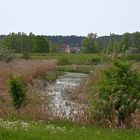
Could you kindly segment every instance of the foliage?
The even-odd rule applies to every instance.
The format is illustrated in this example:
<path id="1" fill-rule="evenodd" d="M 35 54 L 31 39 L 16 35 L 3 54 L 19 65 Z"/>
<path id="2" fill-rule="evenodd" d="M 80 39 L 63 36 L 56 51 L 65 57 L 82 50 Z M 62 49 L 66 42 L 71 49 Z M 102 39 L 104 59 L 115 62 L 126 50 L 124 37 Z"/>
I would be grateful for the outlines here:
<path id="1" fill-rule="evenodd" d="M 117 116 L 117 117 L 119 125 L 125 125 L 126 123 L 126 119 L 127 119 L 131 117 L 131 113 L 134 113 L 137 108 L 138 110 L 139 105 L 138 103 L 140 99 L 140 79 L 139 75 L 135 72 L 131 70 L 130 64 L 126 63 L 127 62 L 115 61 L 112 67 L 105 71 L 104 72 L 102 81 L 100 82 L 99 89 L 99 97 L 100 105 L 98 105 L 97 111 L 101 118 L 105 118 L 109 120 L 112 124 L 116 114 Z"/>
<path id="2" fill-rule="evenodd" d="M 140 61 L 140 54 L 129 54 L 131 55 L 126 55 L 125 58 L 130 61 Z"/>
<path id="3" fill-rule="evenodd" d="M 50 53 L 57 53 L 58 51 L 58 47 L 60 47 L 56 44 L 52 44 L 51 42 L 50 47 Z"/>
<path id="4" fill-rule="evenodd" d="M 6 48 L 2 47 L 1 49 L 0 47 L 0 61 L 7 62 L 9 62 L 13 60 L 14 56 L 13 52 L 10 50 Z"/>
<path id="5" fill-rule="evenodd" d="M 130 33 L 129 35 L 129 33 L 125 33 L 125 35 L 124 33 L 120 42 L 119 51 L 120 52 L 125 53 L 126 51 L 127 50 L 128 50 L 131 45 Z"/>
<path id="6" fill-rule="evenodd" d="M 23 59 L 27 60 L 31 59 L 30 53 L 26 51 L 24 51 L 21 57 Z"/>
<path id="7" fill-rule="evenodd" d="M 113 34 L 110 34 L 109 44 L 108 45 L 106 49 L 106 53 L 111 54 L 111 53 L 115 53 L 119 52 L 119 41 L 117 41 L 116 35 L 112 33 Z"/>
<path id="8" fill-rule="evenodd" d="M 17 33 L 12 33 L 8 35 L 4 38 L 3 38 L 2 42 L 1 42 L 3 46 L 7 48 L 15 51 L 16 52 L 22 52 L 26 50 L 27 50 L 31 49 L 29 47 L 29 40 L 28 36 L 24 33 L 22 33 L 18 32 L 20 33 L 15 34 Z"/>
<path id="9" fill-rule="evenodd" d="M 31 40 L 30 38 L 30 45 L 32 46 L 30 46 L 32 50 L 32 52 L 44 53 L 48 53 L 49 51 L 49 43 L 47 39 L 43 36 L 38 36 L 40 35 L 36 36 L 30 36 Z"/>
<path id="10" fill-rule="evenodd" d="M 81 36 L 77 36 L 73 35 L 69 36 L 65 36 L 57 35 L 59 36 L 55 35 L 57 36 L 46 36 L 52 45 L 53 44 L 58 44 L 56 45 L 64 44 L 68 44 L 73 47 L 80 46 L 81 46 L 81 44 L 82 40 L 86 37 Z"/>
<path id="11" fill-rule="evenodd" d="M 133 48 L 137 48 L 138 49 L 138 53 L 140 53 L 140 32 L 136 32 L 132 34 L 132 46 Z"/>
<path id="12" fill-rule="evenodd" d="M 69 65 L 70 63 L 70 62 L 67 58 L 63 57 L 59 59 L 58 62 L 59 65 Z"/>
<path id="13" fill-rule="evenodd" d="M 8 82 L 8 86 L 10 95 L 12 99 L 13 105 L 15 109 L 19 109 L 22 105 L 25 100 L 26 92 L 26 87 L 23 81 L 22 82 L 22 78 L 18 76 L 14 76 L 13 78 L 12 76 Z"/>
<path id="14" fill-rule="evenodd" d="M 37 34 L 37 36 L 31 33 L 28 36 L 27 34 L 18 32 L 20 33 L 12 33 L 8 35 L 0 35 L 0 44 L 8 48 L 9 49 L 15 50 L 15 52 L 20 53 L 24 51 L 33 52 L 43 52 L 42 49 L 44 48 L 44 52 L 48 52 L 49 49 L 50 48 L 51 53 L 52 52 L 56 52 L 57 50 L 57 46 L 59 46 L 61 44 L 67 44 L 71 46 L 72 47 L 81 47 L 81 44 L 85 52 L 94 52 L 119 53 L 126 53 L 124 52 L 129 51 L 132 53 L 139 53 L 140 51 L 140 32 L 129 33 L 125 33 L 122 35 L 110 34 L 110 36 L 105 36 L 97 37 L 97 35 L 92 33 L 90 33 L 87 37 L 81 36 L 38 36 Z M 40 45 L 36 45 L 39 43 L 36 42 L 40 42 L 39 44 L 40 44 L 46 44 L 45 47 L 42 47 Z M 41 41 L 42 39 L 41 43 L 39 40 L 38 37 L 42 38 Z M 47 44 L 48 43 L 50 47 L 49 48 L 47 47 L 48 45 Z M 50 46 L 50 44 L 56 44 L 51 46 Z M 45 43 L 46 41 L 48 42 L 46 43 Z"/>
<path id="15" fill-rule="evenodd" d="M 46 37 L 42 36 L 36 36 L 31 33 L 28 35 L 24 33 L 22 33 L 18 32 L 20 33 L 15 34 L 17 33 L 12 33 L 3 38 L 1 41 L 2 46 L 3 46 L 9 49 L 15 50 L 16 53 L 32 52 L 41 52 L 39 53 L 47 52 L 45 53 L 49 52 L 49 43 Z"/>
<path id="16" fill-rule="evenodd" d="M 92 58 L 91 61 L 93 65 L 96 65 L 101 63 L 101 62 L 100 58 Z"/>
<path id="17" fill-rule="evenodd" d="M 82 43 L 82 47 L 84 51 L 84 52 L 89 53 L 94 53 L 98 52 L 99 47 L 96 40 L 97 36 L 97 34 L 89 33 L 91 34 L 87 34 L 89 35 L 84 39 Z"/>

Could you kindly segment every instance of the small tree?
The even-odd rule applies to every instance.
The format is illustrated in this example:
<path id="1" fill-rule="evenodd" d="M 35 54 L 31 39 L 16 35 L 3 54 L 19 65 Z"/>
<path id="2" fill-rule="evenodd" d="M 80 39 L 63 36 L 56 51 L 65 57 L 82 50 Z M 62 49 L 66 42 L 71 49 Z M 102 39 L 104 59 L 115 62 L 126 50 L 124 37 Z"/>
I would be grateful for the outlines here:
<path id="1" fill-rule="evenodd" d="M 138 103 L 140 100 L 140 80 L 139 75 L 135 72 L 131 70 L 130 64 L 126 63 L 127 62 L 115 61 L 112 67 L 104 72 L 102 81 L 101 82 L 99 88 L 99 96 L 100 100 L 102 103 L 101 111 L 103 114 L 103 111 L 105 116 L 111 123 L 115 117 L 111 114 L 116 113 L 118 119 L 119 125 L 125 125 L 127 119 L 131 117 L 131 113 L 134 113 L 136 109 L 137 109 L 139 105 Z"/>
<path id="2" fill-rule="evenodd" d="M 12 99 L 13 104 L 14 108 L 18 111 L 20 107 L 21 107 L 25 100 L 26 94 L 25 95 L 26 91 L 26 87 L 21 77 L 18 76 L 14 76 L 13 78 L 12 76 L 8 82 L 9 92 Z"/>
<path id="3" fill-rule="evenodd" d="M 22 54 L 21 58 L 27 60 L 31 59 L 31 56 L 29 52 L 25 51 L 22 53 Z"/>
<path id="4" fill-rule="evenodd" d="M 14 56 L 13 52 L 10 50 L 6 48 L 2 47 L 0 49 L 0 61 L 6 62 L 7 63 L 13 60 Z"/>

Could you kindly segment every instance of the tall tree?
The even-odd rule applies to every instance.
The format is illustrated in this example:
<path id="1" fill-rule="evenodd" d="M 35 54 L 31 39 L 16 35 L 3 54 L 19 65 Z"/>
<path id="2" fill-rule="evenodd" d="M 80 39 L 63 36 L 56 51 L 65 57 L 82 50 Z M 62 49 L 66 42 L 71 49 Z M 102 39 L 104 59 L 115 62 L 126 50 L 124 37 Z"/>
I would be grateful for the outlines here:
<path id="1" fill-rule="evenodd" d="M 33 47 L 32 51 L 35 52 L 44 53 L 48 53 L 49 51 L 49 43 L 47 39 L 43 36 L 35 36 L 37 37 L 33 38 L 33 42 L 31 43 L 33 43 Z"/>
<path id="2" fill-rule="evenodd" d="M 128 50 L 131 45 L 130 38 L 130 34 L 128 33 L 124 33 L 120 42 L 119 51 L 120 52 L 124 53 L 127 49 Z"/>
<path id="3" fill-rule="evenodd" d="M 140 32 L 136 32 L 132 34 L 133 41 L 132 46 L 134 48 L 138 49 L 138 52 L 140 52 Z"/>
<path id="4" fill-rule="evenodd" d="M 90 35 L 89 33 L 85 39 L 84 39 L 82 43 L 82 47 L 84 51 L 85 52 L 90 53 L 94 53 L 98 52 L 98 48 L 99 50 L 98 45 L 96 40 L 97 38 L 97 34 L 90 33 Z"/>
<path id="5" fill-rule="evenodd" d="M 112 34 L 111 32 L 110 37 L 109 43 L 106 49 L 106 52 L 109 53 L 117 53 L 118 51 L 119 43 L 116 38 L 116 36 L 113 32 Z"/>

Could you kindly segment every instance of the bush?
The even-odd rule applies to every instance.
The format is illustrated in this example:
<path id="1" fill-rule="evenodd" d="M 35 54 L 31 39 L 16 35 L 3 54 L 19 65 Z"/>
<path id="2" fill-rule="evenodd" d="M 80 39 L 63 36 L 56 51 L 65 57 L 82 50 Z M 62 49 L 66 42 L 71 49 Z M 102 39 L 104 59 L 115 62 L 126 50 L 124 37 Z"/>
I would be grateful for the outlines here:
<path id="1" fill-rule="evenodd" d="M 132 55 L 127 55 L 125 56 L 127 60 L 134 61 L 140 61 L 140 54 L 130 54 Z"/>
<path id="2" fill-rule="evenodd" d="M 26 91 L 26 87 L 23 81 L 22 82 L 22 78 L 18 76 L 14 76 L 16 77 L 11 77 L 9 81 L 8 82 L 8 86 L 10 95 L 12 99 L 13 105 L 15 109 L 19 109 L 22 105 L 25 100 Z"/>
<path id="3" fill-rule="evenodd" d="M 23 59 L 27 60 L 31 59 L 30 53 L 26 52 L 23 52 L 22 56 L 20 57 Z"/>
<path id="4" fill-rule="evenodd" d="M 128 121 L 129 118 L 129 121 L 131 117 L 131 113 L 133 113 L 139 108 L 140 94 L 140 80 L 139 75 L 135 72 L 131 70 L 131 66 L 128 63 L 120 61 L 115 61 L 112 67 L 105 71 L 104 71 L 102 79 L 99 86 L 99 99 L 95 101 L 94 106 L 95 104 L 94 108 L 96 113 L 94 116 L 97 115 L 99 116 L 98 119 L 106 119 L 111 123 L 113 123 L 114 119 L 118 119 L 117 120 L 119 126 L 126 125 L 127 125 Z M 99 103 L 100 100 L 100 104 L 96 104 Z M 97 118 L 98 117 L 94 118 L 97 119 Z"/>
<path id="5" fill-rule="evenodd" d="M 98 58 L 92 58 L 91 61 L 92 65 L 95 65 L 100 64 L 101 60 Z"/>
<path id="6" fill-rule="evenodd" d="M 0 48 L 0 61 L 8 62 L 13 60 L 14 56 L 13 52 L 11 50 L 4 48 Z"/>
<path id="7" fill-rule="evenodd" d="M 61 65 L 69 65 L 70 63 L 70 62 L 67 58 L 63 57 L 59 59 L 58 64 Z"/>

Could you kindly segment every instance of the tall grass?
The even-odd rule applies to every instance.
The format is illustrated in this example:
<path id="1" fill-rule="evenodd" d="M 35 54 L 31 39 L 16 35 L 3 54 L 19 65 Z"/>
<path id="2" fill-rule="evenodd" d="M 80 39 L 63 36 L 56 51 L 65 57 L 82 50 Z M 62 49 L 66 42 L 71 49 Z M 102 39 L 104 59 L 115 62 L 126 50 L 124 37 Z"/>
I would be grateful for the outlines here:
<path id="1" fill-rule="evenodd" d="M 9 78 L 13 75 L 19 75 L 23 78 L 24 82 L 28 85 L 27 97 L 26 101 L 25 106 L 20 109 L 20 117 L 26 118 L 39 119 L 37 120 L 47 118 L 47 116 L 46 114 L 42 109 L 43 100 L 47 100 L 47 97 L 43 97 L 44 93 L 41 89 L 36 88 L 33 86 L 32 86 L 35 82 L 35 78 L 41 78 L 45 76 L 50 71 L 54 70 L 56 65 L 56 61 L 48 60 L 50 61 L 25 61 L 21 60 L 20 62 L 18 59 L 18 61 L 7 63 L 0 62 L 0 116 L 4 118 L 10 118 L 15 117 L 15 112 L 13 109 L 11 99 L 8 93 L 7 87 L 8 83 L 7 82 Z M 42 85 L 42 81 L 37 80 L 37 84 L 39 87 L 41 83 Z"/>
<path id="2" fill-rule="evenodd" d="M 51 61 L 28 61 L 20 60 L 22 61 L 17 61 L 9 63 L 0 62 L 0 84 L 1 88 L 5 89 L 7 84 L 7 80 L 11 77 L 9 76 L 15 75 L 19 75 L 23 78 L 24 82 L 29 82 L 34 78 L 40 77 L 45 75 L 47 71 L 53 70 L 55 68 L 56 62 L 54 61 L 49 60 Z"/>

